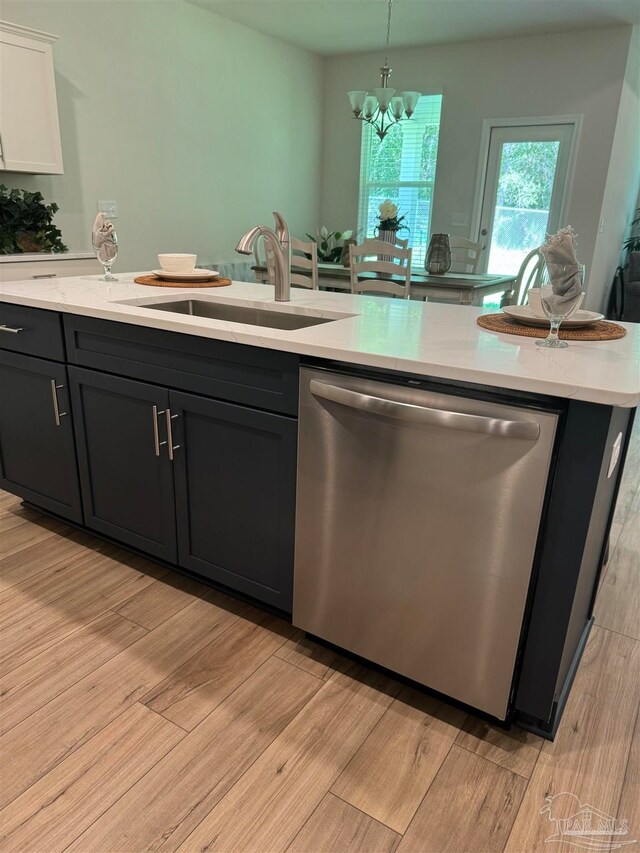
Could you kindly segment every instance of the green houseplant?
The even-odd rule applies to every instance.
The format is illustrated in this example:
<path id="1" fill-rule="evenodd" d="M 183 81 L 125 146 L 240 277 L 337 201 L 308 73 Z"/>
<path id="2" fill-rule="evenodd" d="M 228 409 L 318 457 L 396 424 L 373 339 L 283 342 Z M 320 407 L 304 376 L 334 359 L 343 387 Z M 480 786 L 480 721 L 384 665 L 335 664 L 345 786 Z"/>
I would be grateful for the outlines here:
<path id="1" fill-rule="evenodd" d="M 640 207 L 636 211 L 636 215 L 630 225 L 630 235 L 623 243 L 623 247 L 627 254 L 627 258 L 630 253 L 640 251 Z"/>
<path id="2" fill-rule="evenodd" d="M 325 225 L 318 232 L 317 238 L 307 233 L 306 235 L 309 239 L 317 244 L 317 253 L 318 261 L 330 263 L 339 263 L 341 259 L 346 243 L 353 238 L 354 234 L 353 230 L 329 232 Z"/>
<path id="3" fill-rule="evenodd" d="M 41 193 L 18 189 L 10 189 L 0 184 L 0 254 L 9 254 L 31 252 L 46 252 L 59 253 L 69 251 L 61 239 L 61 232 L 53 223 L 53 218 L 59 207 L 54 203 L 47 205 Z"/>

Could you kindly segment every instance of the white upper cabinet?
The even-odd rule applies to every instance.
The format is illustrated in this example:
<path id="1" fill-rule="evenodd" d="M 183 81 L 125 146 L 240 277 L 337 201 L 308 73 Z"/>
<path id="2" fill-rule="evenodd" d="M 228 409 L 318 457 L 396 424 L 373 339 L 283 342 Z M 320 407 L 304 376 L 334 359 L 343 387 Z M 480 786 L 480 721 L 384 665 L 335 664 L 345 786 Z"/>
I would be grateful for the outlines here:
<path id="1" fill-rule="evenodd" d="M 38 174 L 63 174 L 63 167 L 53 63 L 52 44 L 56 36 L 6 22 L 0 20 L 0 171 L 23 172 Z"/>

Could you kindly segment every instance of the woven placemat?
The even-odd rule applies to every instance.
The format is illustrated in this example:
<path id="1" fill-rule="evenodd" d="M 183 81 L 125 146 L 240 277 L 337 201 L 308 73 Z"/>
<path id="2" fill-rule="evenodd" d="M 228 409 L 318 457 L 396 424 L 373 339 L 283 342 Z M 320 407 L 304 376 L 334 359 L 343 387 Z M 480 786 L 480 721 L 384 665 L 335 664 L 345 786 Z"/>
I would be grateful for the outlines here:
<path id="1" fill-rule="evenodd" d="M 219 277 L 204 281 L 174 281 L 160 278 L 152 274 L 140 276 L 134 279 L 134 283 L 151 286 L 168 287 L 196 288 L 219 287 L 227 286 L 231 284 L 231 279 Z"/>
<path id="2" fill-rule="evenodd" d="M 524 325 L 513 320 L 503 313 L 482 315 L 477 318 L 478 325 L 485 329 L 495 332 L 533 338 L 546 338 L 549 333 L 548 328 Z M 607 321 L 598 321 L 588 327 L 568 329 L 560 328 L 559 337 L 564 340 L 583 341 L 605 341 L 618 339 L 626 336 L 626 330 L 621 326 L 615 323 Z"/>

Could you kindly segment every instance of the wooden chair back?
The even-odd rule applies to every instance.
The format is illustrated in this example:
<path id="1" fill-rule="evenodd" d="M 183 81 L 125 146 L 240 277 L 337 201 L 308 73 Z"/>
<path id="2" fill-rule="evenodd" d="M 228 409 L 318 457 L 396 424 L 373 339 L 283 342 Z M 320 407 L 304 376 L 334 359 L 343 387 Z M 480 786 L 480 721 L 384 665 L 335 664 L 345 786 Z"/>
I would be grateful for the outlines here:
<path id="1" fill-rule="evenodd" d="M 349 246 L 351 293 L 383 293 L 410 299 L 411 261 L 412 252 L 410 248 L 396 246 L 388 242 L 375 239 L 366 239 L 361 244 Z M 364 273 L 375 274 L 375 278 L 359 278 Z M 391 258 L 391 260 L 377 260 L 379 254 Z M 393 279 L 401 277 L 404 281 L 393 281 Z"/>
<path id="2" fill-rule="evenodd" d="M 291 285 L 317 290 L 319 281 L 318 276 L 317 244 L 313 241 L 306 242 L 292 237 L 291 242 Z"/>
<path id="3" fill-rule="evenodd" d="M 463 238 L 451 238 L 450 243 L 452 262 L 452 271 L 473 274 L 477 272 L 482 249 L 482 244 Z"/>
<path id="4" fill-rule="evenodd" d="M 544 257 L 538 249 L 534 249 L 526 256 L 521 265 L 518 274 L 514 283 L 510 301 L 512 305 L 522 305 L 526 304 L 529 290 L 533 287 L 540 287 L 542 283 L 542 277 L 544 270 Z"/>

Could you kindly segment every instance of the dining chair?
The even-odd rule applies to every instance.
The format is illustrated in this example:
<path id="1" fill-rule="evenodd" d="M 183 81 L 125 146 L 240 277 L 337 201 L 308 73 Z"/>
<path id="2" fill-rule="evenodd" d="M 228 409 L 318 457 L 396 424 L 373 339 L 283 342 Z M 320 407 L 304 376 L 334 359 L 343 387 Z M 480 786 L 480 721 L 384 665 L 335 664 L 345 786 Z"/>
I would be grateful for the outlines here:
<path id="1" fill-rule="evenodd" d="M 482 249 L 482 244 L 463 238 L 451 238 L 450 243 L 452 263 L 452 271 L 461 273 L 476 274 L 480 260 Z"/>
<path id="2" fill-rule="evenodd" d="M 373 239 L 368 239 L 357 245 L 349 245 L 351 293 L 383 293 L 401 297 L 406 299 L 410 299 L 411 267 L 412 248 L 399 247 L 381 240 Z M 389 261 L 383 261 L 375 259 L 378 255 L 384 255 L 393 259 Z M 360 279 L 361 274 L 375 274 L 375 278 Z M 403 278 L 405 282 L 392 281 L 390 277 Z"/>
<path id="3" fill-rule="evenodd" d="M 314 241 L 305 242 L 295 238 L 291 238 L 291 285 L 317 290 L 319 281 L 318 276 L 317 245 Z M 303 270 L 307 272 L 299 272 Z"/>
<path id="4" fill-rule="evenodd" d="M 513 285 L 510 301 L 510 305 L 524 305 L 527 301 L 528 292 L 533 287 L 541 287 L 542 277 L 544 269 L 544 257 L 540 251 L 536 248 L 527 254 L 521 265 Z"/>

